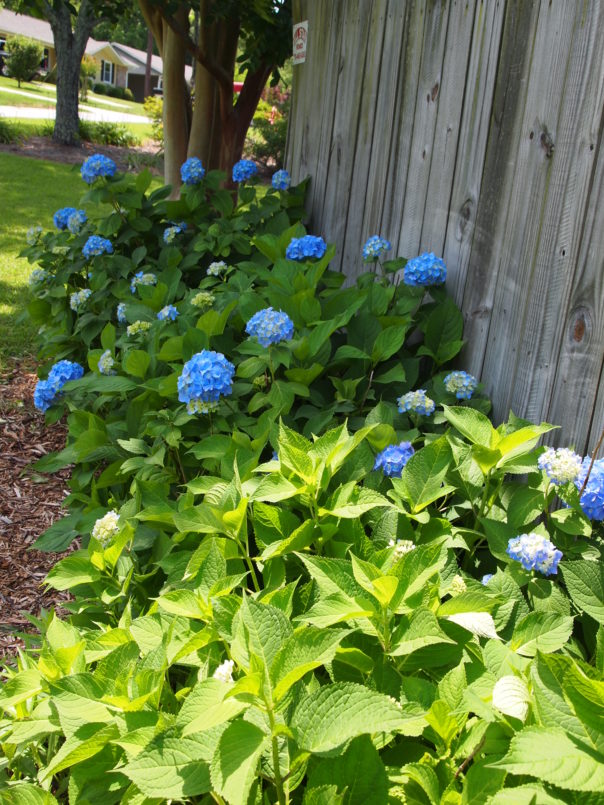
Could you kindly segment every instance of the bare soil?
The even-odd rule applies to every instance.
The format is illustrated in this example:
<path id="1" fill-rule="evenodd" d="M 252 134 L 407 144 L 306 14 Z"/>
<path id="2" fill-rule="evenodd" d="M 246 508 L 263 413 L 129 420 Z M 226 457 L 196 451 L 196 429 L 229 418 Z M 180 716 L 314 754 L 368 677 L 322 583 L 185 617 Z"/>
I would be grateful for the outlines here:
<path id="1" fill-rule="evenodd" d="M 67 146 L 56 143 L 49 137 L 35 136 L 9 144 L 0 144 L 0 152 L 69 164 L 79 164 L 93 153 L 101 153 L 112 158 L 120 170 L 149 168 L 161 172 L 162 168 L 161 158 L 156 158 L 158 147 L 156 143 L 149 141 L 140 146 L 127 148 L 82 142 L 79 146 Z"/>

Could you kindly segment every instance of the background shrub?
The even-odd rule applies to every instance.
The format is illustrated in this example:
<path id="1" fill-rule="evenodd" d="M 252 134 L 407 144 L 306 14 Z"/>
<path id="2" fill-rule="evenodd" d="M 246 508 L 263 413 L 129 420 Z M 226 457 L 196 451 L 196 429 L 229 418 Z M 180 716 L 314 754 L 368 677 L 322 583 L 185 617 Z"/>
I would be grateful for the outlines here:
<path id="1" fill-rule="evenodd" d="M 9 55 L 6 61 L 6 74 L 10 77 L 16 79 L 20 88 L 22 81 L 31 81 L 40 69 L 40 64 L 43 57 L 43 47 L 37 42 L 22 36 L 8 36 L 5 47 Z"/>

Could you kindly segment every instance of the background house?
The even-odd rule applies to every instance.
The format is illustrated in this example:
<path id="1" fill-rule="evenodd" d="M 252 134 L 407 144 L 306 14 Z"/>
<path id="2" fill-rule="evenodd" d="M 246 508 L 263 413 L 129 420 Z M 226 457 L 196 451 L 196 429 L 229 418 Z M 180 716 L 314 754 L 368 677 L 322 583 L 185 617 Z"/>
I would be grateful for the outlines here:
<path id="1" fill-rule="evenodd" d="M 130 89 L 136 101 L 142 102 L 144 98 L 144 84 L 147 53 L 119 43 L 99 41 L 89 38 L 85 53 L 97 62 L 97 71 L 94 82 Z M 48 22 L 0 8 L 0 50 L 4 49 L 6 38 L 11 35 L 21 35 L 40 42 L 44 48 L 44 59 L 40 69 L 43 73 L 53 69 L 56 64 L 56 55 L 51 27 Z M 151 85 L 152 91 L 161 86 L 163 63 L 161 57 L 153 55 L 151 62 Z M 192 68 L 188 65 L 185 69 L 185 77 L 188 82 L 191 78 Z"/>

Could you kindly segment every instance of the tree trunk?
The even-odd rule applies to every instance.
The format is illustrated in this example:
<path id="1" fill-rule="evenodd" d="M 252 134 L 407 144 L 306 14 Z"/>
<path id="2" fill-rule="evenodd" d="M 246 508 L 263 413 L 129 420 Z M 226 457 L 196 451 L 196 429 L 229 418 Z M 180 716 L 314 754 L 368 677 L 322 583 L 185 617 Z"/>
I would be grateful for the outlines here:
<path id="1" fill-rule="evenodd" d="M 53 33 L 57 62 L 57 93 L 56 116 L 53 137 L 53 141 L 67 145 L 79 145 L 79 129 L 78 100 L 80 76 L 80 67 L 86 44 L 95 23 L 95 18 L 90 7 L 90 0 L 82 0 L 73 31 L 72 32 L 71 15 L 68 6 L 62 3 L 52 7 L 46 2 L 46 8 Z"/>
<path id="2" fill-rule="evenodd" d="M 190 125 L 189 96 L 184 76 L 185 52 L 181 37 L 166 25 L 163 31 L 163 84 L 164 90 L 163 99 L 164 149 L 164 176 L 166 184 L 171 184 L 176 192 L 181 183 L 180 174 L 180 167 L 186 159 Z M 174 17 L 184 27 L 188 24 L 186 7 L 182 6 Z"/>

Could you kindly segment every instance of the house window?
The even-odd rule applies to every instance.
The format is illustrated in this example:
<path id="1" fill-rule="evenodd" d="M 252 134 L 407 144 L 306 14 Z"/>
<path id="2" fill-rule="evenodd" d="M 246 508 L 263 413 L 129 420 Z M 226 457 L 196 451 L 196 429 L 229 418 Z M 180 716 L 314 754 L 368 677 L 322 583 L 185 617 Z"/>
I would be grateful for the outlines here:
<path id="1" fill-rule="evenodd" d="M 101 81 L 105 83 L 112 84 L 114 83 L 114 69 L 115 65 L 111 62 L 109 62 L 102 60 L 101 63 Z"/>

